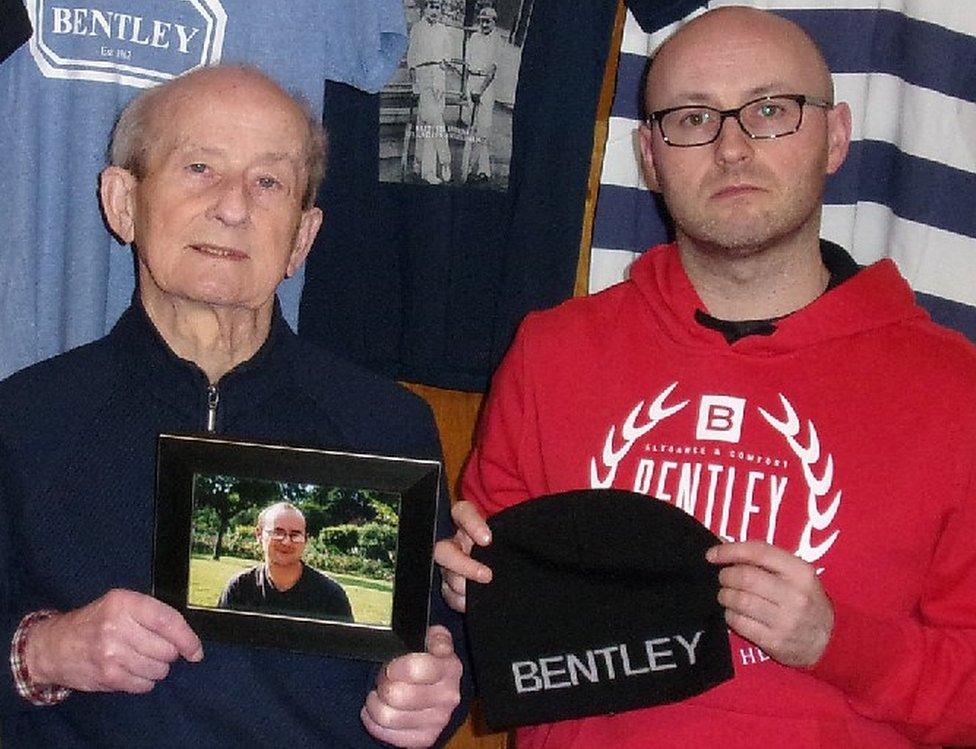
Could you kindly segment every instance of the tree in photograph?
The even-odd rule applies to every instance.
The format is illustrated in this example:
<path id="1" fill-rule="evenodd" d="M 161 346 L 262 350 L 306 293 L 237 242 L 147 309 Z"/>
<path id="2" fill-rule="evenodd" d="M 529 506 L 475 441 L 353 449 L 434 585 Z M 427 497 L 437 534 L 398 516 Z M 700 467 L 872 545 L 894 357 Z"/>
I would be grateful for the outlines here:
<path id="1" fill-rule="evenodd" d="M 264 507 L 279 501 L 291 501 L 284 494 L 281 483 L 271 481 L 226 475 L 203 475 L 197 477 L 194 486 L 194 501 L 198 511 L 203 508 L 211 508 L 216 516 L 216 534 L 212 552 L 212 559 L 217 560 L 221 556 L 224 537 L 234 518 L 245 511 Z"/>

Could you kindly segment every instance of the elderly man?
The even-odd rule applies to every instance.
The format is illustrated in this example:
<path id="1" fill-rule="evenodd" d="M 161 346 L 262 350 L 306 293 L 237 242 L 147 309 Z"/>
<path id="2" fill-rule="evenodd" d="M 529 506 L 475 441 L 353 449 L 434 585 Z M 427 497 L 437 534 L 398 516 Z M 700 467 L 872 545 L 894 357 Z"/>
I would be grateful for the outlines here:
<path id="1" fill-rule="evenodd" d="M 302 558 L 307 541 L 305 517 L 298 508 L 287 502 L 278 502 L 263 509 L 258 515 L 255 534 L 264 554 L 264 562 L 242 571 L 229 580 L 218 601 L 218 607 L 281 614 L 306 614 L 321 618 L 352 620 L 353 616 L 349 600 L 341 586 L 329 577 L 305 564 Z"/>
<path id="2" fill-rule="evenodd" d="M 456 539 L 439 543 L 435 556 L 450 571 L 443 592 L 457 609 L 465 607 L 465 578 L 490 584 L 491 571 L 466 556 L 473 543 L 490 544 L 490 531 L 480 517 L 543 494 L 584 487 L 630 489 L 682 507 L 727 542 L 708 551 L 708 559 L 721 566 L 719 599 L 731 631 L 735 679 L 682 703 L 520 730 L 521 747 L 769 746 L 891 747 L 976 744 L 976 350 L 961 337 L 931 323 L 890 260 L 861 269 L 840 247 L 818 240 L 824 180 L 839 169 L 847 153 L 851 124 L 848 106 L 834 102 L 829 72 L 813 41 L 798 27 L 774 15 L 742 7 L 714 10 L 685 25 L 661 47 L 649 68 L 640 143 L 648 186 L 662 195 L 674 220 L 676 242 L 650 250 L 633 266 L 627 283 L 528 318 L 495 378 L 463 482 Z"/>
<path id="3" fill-rule="evenodd" d="M 322 218 L 313 201 L 323 169 L 324 136 L 302 108 L 274 83 L 251 68 L 220 67 L 199 70 L 142 94 L 125 110 L 117 125 L 99 194 L 112 233 L 134 248 L 139 287 L 131 306 L 106 338 L 22 371 L 0 385 L 0 604 L 12 661 L 2 693 L 3 746 L 306 746 L 431 745 L 456 715 L 461 667 L 449 629 L 439 624 L 428 629 L 427 652 L 404 655 L 380 668 L 361 662 L 212 643 L 205 648 L 178 613 L 150 596 L 155 439 L 162 430 L 208 430 L 228 435 L 427 457 L 440 451 L 428 408 L 406 392 L 299 340 L 284 323 L 275 301 L 275 286 L 303 263 Z M 434 620 L 455 625 L 435 609 Z"/>

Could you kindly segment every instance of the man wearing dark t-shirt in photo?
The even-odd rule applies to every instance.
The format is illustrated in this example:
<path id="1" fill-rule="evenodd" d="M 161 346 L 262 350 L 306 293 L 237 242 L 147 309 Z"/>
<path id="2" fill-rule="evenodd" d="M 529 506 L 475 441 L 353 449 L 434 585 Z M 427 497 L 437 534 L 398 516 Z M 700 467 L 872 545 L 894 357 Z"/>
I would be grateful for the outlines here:
<path id="1" fill-rule="evenodd" d="M 288 502 L 280 502 L 263 509 L 257 519 L 256 535 L 264 553 L 264 563 L 242 571 L 231 579 L 220 596 L 217 607 L 276 614 L 297 615 L 310 615 L 315 617 L 353 621 L 351 606 L 343 589 L 329 577 L 305 564 L 302 559 L 307 540 L 305 518 L 299 509 Z"/>

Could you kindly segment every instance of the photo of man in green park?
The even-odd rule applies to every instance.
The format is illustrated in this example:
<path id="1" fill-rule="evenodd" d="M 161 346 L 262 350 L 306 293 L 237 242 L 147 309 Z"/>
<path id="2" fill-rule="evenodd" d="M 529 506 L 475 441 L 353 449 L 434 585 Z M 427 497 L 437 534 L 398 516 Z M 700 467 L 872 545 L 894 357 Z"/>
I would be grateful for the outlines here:
<path id="1" fill-rule="evenodd" d="M 372 490 L 332 487 L 223 475 L 197 475 L 194 479 L 194 510 L 188 598 L 189 606 L 390 626 L 399 517 L 399 495 Z"/>
<path id="2" fill-rule="evenodd" d="M 298 508 L 287 502 L 278 502 L 262 510 L 258 517 L 255 535 L 263 550 L 264 562 L 236 574 L 227 584 L 218 601 L 218 608 L 288 615 L 310 615 L 352 621 L 352 610 L 348 599 L 341 586 L 325 574 L 306 565 L 302 558 L 307 542 L 305 517 Z"/>

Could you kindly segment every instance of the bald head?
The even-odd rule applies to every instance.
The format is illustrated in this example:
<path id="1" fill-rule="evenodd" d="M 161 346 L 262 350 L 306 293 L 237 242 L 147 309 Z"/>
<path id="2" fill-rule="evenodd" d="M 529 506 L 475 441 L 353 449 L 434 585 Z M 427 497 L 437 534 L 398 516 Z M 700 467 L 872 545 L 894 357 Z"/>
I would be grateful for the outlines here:
<path id="1" fill-rule="evenodd" d="M 714 9 L 694 19 L 682 27 L 659 47 L 652 60 L 646 76 L 645 105 L 647 113 L 672 106 L 697 101 L 715 78 L 741 79 L 747 67 L 742 62 L 759 63 L 763 71 L 758 75 L 750 73 L 747 91 L 758 95 L 794 91 L 833 102 L 833 89 L 829 69 L 817 45 L 805 31 L 787 19 L 769 12 L 749 7 L 732 6 Z"/>
<path id="2" fill-rule="evenodd" d="M 157 144 L 167 142 L 167 136 L 182 108 L 215 97 L 237 97 L 243 94 L 264 96 L 270 107 L 279 112 L 287 112 L 304 129 L 303 150 L 307 178 L 302 203 L 306 209 L 313 205 L 319 185 L 324 175 L 326 154 L 326 136 L 320 122 L 312 116 L 306 103 L 288 94 L 273 80 L 255 68 L 242 65 L 219 65 L 198 68 L 140 94 L 127 105 L 115 126 L 109 151 L 110 164 L 124 168 L 140 180 L 148 173 Z"/>
<path id="3" fill-rule="evenodd" d="M 273 530 L 275 526 L 275 522 L 279 515 L 292 515 L 299 519 L 304 527 L 305 518 L 302 512 L 294 505 L 285 501 L 281 501 L 264 508 L 258 515 L 256 523 L 256 527 L 259 531 L 265 529 Z"/>
<path id="4" fill-rule="evenodd" d="M 638 128 L 646 185 L 662 195 L 674 222 L 675 234 L 686 268 L 722 268 L 746 258 L 773 258 L 819 271 L 819 232 L 822 198 L 827 176 L 838 171 L 846 156 L 850 139 L 850 111 L 846 105 L 833 103 L 830 75 L 819 49 L 805 32 L 792 23 L 774 14 L 746 7 L 724 7 L 702 15 L 685 25 L 661 46 L 647 73 L 646 115 L 658 114 Z M 765 318 L 781 313 L 763 308 Z M 820 282 L 815 273 L 810 288 Z"/>

